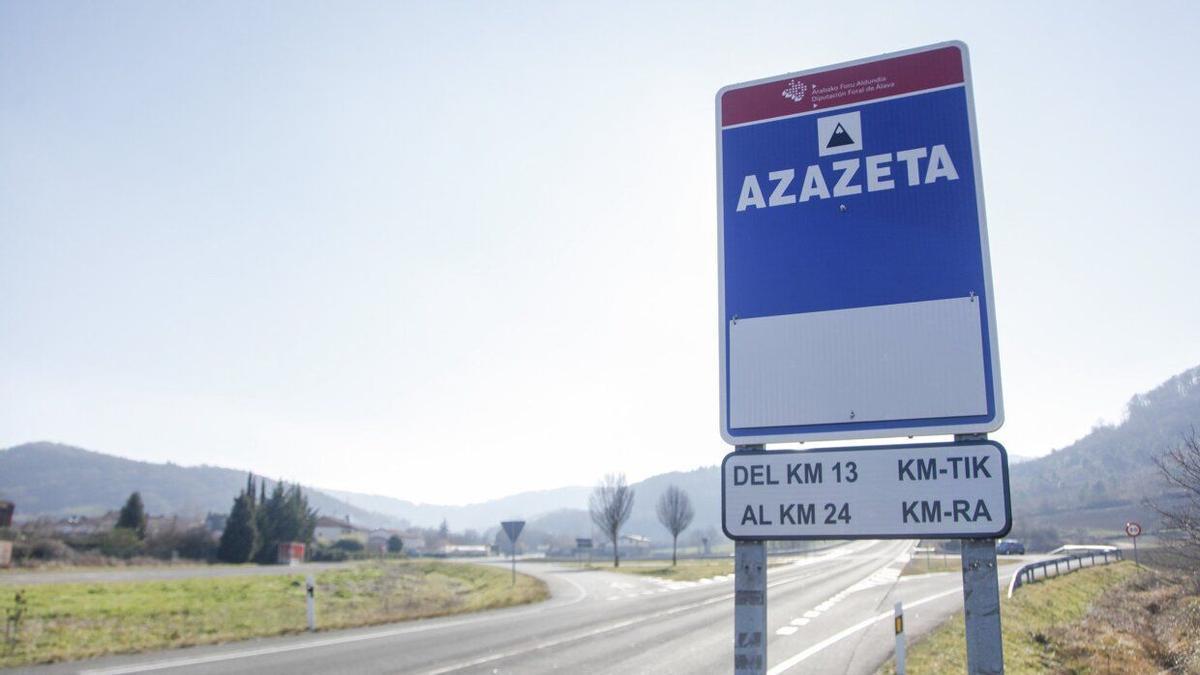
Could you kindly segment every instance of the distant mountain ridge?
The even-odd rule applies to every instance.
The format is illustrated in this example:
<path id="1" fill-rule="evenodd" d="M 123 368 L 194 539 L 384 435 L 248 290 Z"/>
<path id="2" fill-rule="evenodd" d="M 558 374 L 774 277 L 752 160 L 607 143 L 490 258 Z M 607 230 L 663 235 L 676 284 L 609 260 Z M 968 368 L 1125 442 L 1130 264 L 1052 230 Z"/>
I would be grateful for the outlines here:
<path id="1" fill-rule="evenodd" d="M 1042 527 L 1086 535 L 1118 532 L 1127 519 L 1141 520 L 1149 527 L 1156 519 L 1143 499 L 1164 496 L 1152 459 L 1174 445 L 1193 426 L 1200 429 L 1200 366 L 1174 376 L 1152 391 L 1133 396 L 1121 424 L 1097 427 L 1078 441 L 1046 456 L 1011 462 L 1011 478 L 1015 531 L 1019 536 Z M 135 461 L 54 443 L 30 443 L 0 451 L 0 497 L 18 502 L 18 514 L 58 516 L 102 513 L 119 507 L 131 491 L 140 490 L 151 514 L 201 515 L 209 511 L 225 513 L 245 481 L 246 471 L 207 466 L 191 467 Z M 419 504 L 391 497 L 306 487 L 312 505 L 328 516 L 350 516 L 352 522 L 367 525 L 436 527 L 444 518 L 455 532 L 473 528 L 483 534 L 494 530 L 502 519 L 527 519 L 530 528 L 567 538 L 593 535 L 587 508 L 592 486 L 570 486 L 550 490 L 527 492 L 466 506 Z M 685 540 L 704 534 L 715 538 L 720 532 L 720 477 L 717 465 L 697 469 L 660 474 L 632 484 L 635 495 L 633 514 L 623 531 L 661 541 L 667 536 L 656 518 L 655 505 L 660 494 L 672 483 L 689 492 L 697 516 L 684 536 Z"/>
<path id="2" fill-rule="evenodd" d="M 152 515 L 202 516 L 209 512 L 228 513 L 236 494 L 246 485 L 247 471 L 209 466 L 185 467 L 169 463 L 163 464 L 133 460 L 56 443 L 35 442 L 0 450 L 0 497 L 17 503 L 17 516 L 46 516 L 97 515 L 120 508 L 132 491 L 140 491 L 147 512 Z M 309 503 L 323 514 L 338 517 L 350 517 L 352 522 L 367 526 L 399 525 L 397 519 L 351 505 L 321 491 L 306 487 Z M 267 479 L 268 489 L 274 482 Z"/>
<path id="3" fill-rule="evenodd" d="M 0 450 L 0 498 L 16 502 L 18 516 L 44 516 L 99 515 L 119 508 L 132 491 L 140 491 L 148 513 L 155 515 L 202 516 L 209 512 L 226 513 L 246 481 L 247 471 L 209 466 L 188 467 L 132 460 L 57 443 L 35 442 Z M 324 515 L 350 518 L 353 523 L 366 526 L 402 526 L 435 527 L 445 519 L 456 532 L 472 528 L 482 533 L 497 527 L 501 519 L 524 519 L 546 532 L 563 536 L 589 536 L 591 526 L 586 507 L 592 487 L 576 486 L 522 493 L 466 506 L 419 504 L 395 498 L 304 486 L 311 505 Z M 696 523 L 719 527 L 719 476 L 715 466 L 692 471 L 663 474 L 635 484 L 635 508 L 626 531 L 653 536 L 659 528 L 653 510 L 659 494 L 672 482 L 690 491 L 697 513 Z"/>
<path id="4" fill-rule="evenodd" d="M 337 490 L 321 489 L 326 493 L 354 506 L 405 520 L 416 526 L 436 528 L 444 518 L 455 530 L 472 529 L 482 531 L 495 526 L 503 519 L 519 518 L 530 518 L 557 510 L 569 505 L 583 504 L 585 508 L 591 487 L 569 486 L 550 490 L 525 492 L 488 501 L 465 505 L 443 505 L 416 503 L 386 496 L 362 494 Z"/>

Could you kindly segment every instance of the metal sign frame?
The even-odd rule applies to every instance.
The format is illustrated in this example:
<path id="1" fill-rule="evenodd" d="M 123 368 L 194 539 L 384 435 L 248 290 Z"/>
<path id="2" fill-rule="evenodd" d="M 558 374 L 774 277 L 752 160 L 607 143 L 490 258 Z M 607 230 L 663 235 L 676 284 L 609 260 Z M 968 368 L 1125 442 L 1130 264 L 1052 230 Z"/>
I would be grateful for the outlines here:
<path id="1" fill-rule="evenodd" d="M 986 433 L 999 429 L 1004 419 L 995 313 L 980 157 L 969 56 L 966 45 L 958 41 L 951 41 L 728 86 L 721 89 L 716 96 L 716 120 L 719 277 L 720 405 L 722 438 L 732 445 L 743 445 L 797 441 L 879 438 L 902 436 Z M 727 316 L 726 295 L 725 164 L 722 100 L 728 93 L 758 85 L 792 82 L 823 73 L 940 50 L 955 48 L 961 54 L 962 82 L 943 89 L 962 87 L 965 94 L 967 119 L 973 167 L 974 192 L 983 278 L 982 298 L 985 305 L 986 341 L 983 350 L 985 383 L 988 413 L 982 416 L 856 421 L 795 426 L 732 427 L 730 410 L 729 334 L 731 317 Z M 796 117 L 819 116 L 859 110 L 888 101 L 931 93 L 937 88 L 912 91 L 839 105 L 819 106 L 776 117 L 769 117 L 745 124 L 769 124 Z"/>

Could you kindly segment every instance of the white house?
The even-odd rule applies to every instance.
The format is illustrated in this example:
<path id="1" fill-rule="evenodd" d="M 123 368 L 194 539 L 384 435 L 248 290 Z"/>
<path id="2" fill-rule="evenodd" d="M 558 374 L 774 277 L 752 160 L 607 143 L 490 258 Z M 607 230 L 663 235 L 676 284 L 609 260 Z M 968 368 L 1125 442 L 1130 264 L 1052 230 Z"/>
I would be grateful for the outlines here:
<path id="1" fill-rule="evenodd" d="M 314 537 L 317 542 L 323 544 L 331 544 L 341 539 L 354 539 L 365 545 L 367 543 L 368 535 L 367 531 L 351 524 L 348 515 L 344 520 L 325 516 L 320 516 L 314 530 Z"/>

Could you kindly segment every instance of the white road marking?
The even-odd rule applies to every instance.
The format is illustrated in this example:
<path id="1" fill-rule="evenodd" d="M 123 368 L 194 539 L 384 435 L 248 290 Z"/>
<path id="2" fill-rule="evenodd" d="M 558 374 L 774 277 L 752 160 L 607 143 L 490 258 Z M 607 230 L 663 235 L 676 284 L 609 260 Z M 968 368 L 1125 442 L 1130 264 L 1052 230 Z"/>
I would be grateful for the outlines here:
<path id="1" fill-rule="evenodd" d="M 802 626 L 807 625 L 811 620 L 807 618 L 797 618 L 792 620 L 791 620 L 790 624 L 794 626 Z"/>
<path id="2" fill-rule="evenodd" d="M 797 627 L 788 625 L 780 628 L 776 630 L 776 635 L 791 635 L 795 633 L 799 630 Z"/>
<path id="3" fill-rule="evenodd" d="M 703 601 L 670 609 L 636 618 L 622 621 L 581 634 L 567 636 L 529 647 L 494 654 L 467 662 L 460 663 L 430 671 L 426 671 L 423 675 L 438 675 L 508 658 L 530 652 L 549 648 L 603 634 L 655 619 L 694 609 L 715 603 L 731 600 L 735 594 L 729 593 Z M 799 576 L 766 584 L 769 589 L 803 580 L 805 578 Z"/>
<path id="4" fill-rule="evenodd" d="M 804 613 L 804 618 L 810 619 L 818 617 L 820 615 L 820 611 L 810 610 Z"/>
<path id="5" fill-rule="evenodd" d="M 828 647 L 879 621 L 895 617 L 893 611 L 887 611 L 860 622 L 812 646 L 768 670 L 767 675 L 779 675 Z M 959 587 L 923 598 L 917 601 L 905 604 L 906 609 L 914 608 L 949 595 L 963 592 Z"/>
<path id="6" fill-rule="evenodd" d="M 621 621 L 589 631 L 552 640 L 532 646 L 494 654 L 467 662 L 463 662 L 425 672 L 424 675 L 437 675 L 468 668 L 534 651 L 541 650 L 593 637 L 652 620 L 716 603 L 730 601 L 735 594 L 725 594 L 707 600 L 662 611 L 636 618 Z"/>

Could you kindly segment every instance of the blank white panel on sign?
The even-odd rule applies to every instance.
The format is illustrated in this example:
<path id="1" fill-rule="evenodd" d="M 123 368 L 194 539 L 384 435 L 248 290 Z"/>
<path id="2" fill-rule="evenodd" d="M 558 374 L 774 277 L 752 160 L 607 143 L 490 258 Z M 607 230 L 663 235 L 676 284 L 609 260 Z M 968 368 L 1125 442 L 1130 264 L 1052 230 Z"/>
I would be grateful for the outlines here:
<path id="1" fill-rule="evenodd" d="M 734 320 L 729 332 L 730 375 L 729 390 L 730 425 L 734 428 L 749 428 L 982 415 L 988 414 L 979 303 L 972 297 Z"/>

